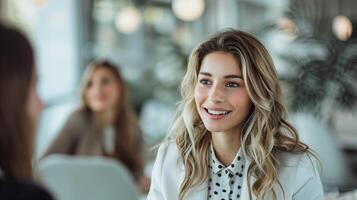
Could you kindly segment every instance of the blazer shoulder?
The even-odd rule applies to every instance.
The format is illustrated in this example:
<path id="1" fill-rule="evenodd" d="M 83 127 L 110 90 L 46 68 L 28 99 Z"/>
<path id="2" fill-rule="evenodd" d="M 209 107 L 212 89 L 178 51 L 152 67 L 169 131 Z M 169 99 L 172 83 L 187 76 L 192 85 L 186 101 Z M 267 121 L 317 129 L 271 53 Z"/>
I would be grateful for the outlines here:
<path id="1" fill-rule="evenodd" d="M 179 152 L 176 143 L 173 141 L 165 141 L 161 144 L 160 144 L 157 155 L 158 159 L 159 159 L 163 162 L 160 163 L 163 163 L 169 161 L 173 159 L 176 159 L 176 161 L 179 157 Z"/>
<path id="2" fill-rule="evenodd" d="M 87 111 L 80 109 L 78 109 L 69 114 L 69 115 L 67 119 L 67 123 L 75 124 L 80 125 L 86 124 L 89 123 L 90 119 L 90 113 L 87 112 Z"/>
<path id="3" fill-rule="evenodd" d="M 60 133 L 64 134 L 62 133 L 71 132 L 66 134 L 76 135 L 80 135 L 84 134 L 87 135 L 87 133 L 85 132 L 92 131 L 93 131 L 92 126 L 93 128 L 92 117 L 91 113 L 88 112 L 84 110 L 75 110 L 68 116 L 66 121 L 63 126 L 60 132 Z"/>
<path id="4" fill-rule="evenodd" d="M 157 153 L 156 161 L 158 166 L 157 170 L 159 170 L 162 175 L 166 178 L 167 178 L 172 175 L 172 171 L 179 172 L 181 172 L 184 168 L 182 160 L 181 160 L 179 152 L 176 143 L 171 141 L 166 141 L 161 144 Z"/>
<path id="5" fill-rule="evenodd" d="M 296 154 L 291 153 L 287 152 L 279 152 L 277 158 L 278 156 L 278 161 L 280 166 L 283 167 L 305 168 L 310 169 L 314 169 L 313 171 L 317 170 L 319 164 L 319 160 L 312 154 L 307 152 Z"/>
<path id="6" fill-rule="evenodd" d="M 322 186 L 319 173 L 319 162 L 316 157 L 309 153 L 294 154 L 286 152 L 280 152 L 278 156 L 279 168 L 279 175 L 283 186 L 290 191 L 288 193 L 292 195 L 293 199 L 321 199 L 323 196 Z M 310 198 L 311 197 L 319 197 L 317 198 Z"/>

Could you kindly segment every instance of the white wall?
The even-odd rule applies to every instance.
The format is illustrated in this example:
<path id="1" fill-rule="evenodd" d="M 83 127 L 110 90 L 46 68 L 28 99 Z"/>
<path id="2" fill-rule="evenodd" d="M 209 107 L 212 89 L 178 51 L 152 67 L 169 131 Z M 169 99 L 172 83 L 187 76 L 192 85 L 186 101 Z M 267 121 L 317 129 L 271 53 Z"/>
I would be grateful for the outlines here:
<path id="1" fill-rule="evenodd" d="M 46 148 L 49 142 L 55 135 L 62 126 L 64 121 L 77 102 L 77 95 L 78 81 L 80 66 L 79 67 L 80 60 L 78 39 L 79 21 L 77 6 L 78 2 L 71 0 L 47 0 L 38 11 L 34 35 L 34 44 L 37 55 L 37 62 L 39 78 L 39 83 L 38 87 L 40 96 L 44 102 L 46 106 L 39 125 L 36 153 L 38 155 Z"/>

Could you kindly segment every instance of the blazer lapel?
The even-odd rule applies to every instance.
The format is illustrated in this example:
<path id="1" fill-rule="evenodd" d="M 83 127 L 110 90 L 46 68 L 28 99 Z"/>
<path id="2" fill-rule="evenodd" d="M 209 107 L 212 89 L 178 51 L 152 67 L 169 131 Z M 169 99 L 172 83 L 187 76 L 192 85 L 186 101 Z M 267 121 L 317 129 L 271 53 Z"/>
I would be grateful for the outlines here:
<path id="1" fill-rule="evenodd" d="M 208 189 L 208 184 L 209 183 L 205 182 L 204 183 L 189 190 L 187 195 L 185 199 L 190 200 L 206 200 L 207 198 L 207 194 L 208 192 L 207 187 Z"/>
<path id="2" fill-rule="evenodd" d="M 208 183 L 206 180 L 205 182 L 198 186 L 192 188 L 188 190 L 187 194 L 186 195 L 185 200 L 205 200 L 207 199 L 208 191 Z M 182 182 L 184 178 L 185 171 L 184 170 L 184 165 L 180 161 L 178 170 L 179 169 L 178 173 L 180 178 L 178 179 Z"/>
<path id="3" fill-rule="evenodd" d="M 250 163 L 247 159 L 246 161 L 244 171 L 242 188 L 241 199 L 242 200 L 256 200 L 256 198 L 253 194 L 252 196 L 252 199 L 249 198 L 249 187 L 252 187 L 248 185 L 247 177 L 248 175 L 248 167 L 250 164 Z M 256 180 L 255 177 L 251 177 L 250 179 L 250 183 L 253 184 L 255 181 Z"/>

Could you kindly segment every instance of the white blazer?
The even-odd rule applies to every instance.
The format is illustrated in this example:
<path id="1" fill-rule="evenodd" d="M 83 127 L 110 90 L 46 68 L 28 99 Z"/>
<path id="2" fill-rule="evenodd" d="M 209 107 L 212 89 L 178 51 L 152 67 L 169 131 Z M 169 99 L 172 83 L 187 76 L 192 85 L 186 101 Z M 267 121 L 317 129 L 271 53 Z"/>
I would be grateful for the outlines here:
<path id="1" fill-rule="evenodd" d="M 319 175 L 311 159 L 305 154 L 296 155 L 283 152 L 277 156 L 280 164 L 278 169 L 279 179 L 285 193 L 285 200 L 324 200 L 322 186 Z M 151 178 L 151 185 L 147 200 L 177 200 L 178 198 L 180 185 L 184 178 L 184 167 L 182 162 L 179 158 L 178 148 L 174 142 L 162 144 L 158 151 Z M 208 183 L 206 182 L 198 186 L 190 189 L 189 189 L 185 196 L 185 200 L 206 200 L 208 193 Z M 249 197 L 248 187 L 246 178 L 244 178 L 242 186 L 241 200 L 250 200 Z M 282 192 L 279 186 L 275 186 L 278 200 L 283 200 Z M 247 171 L 248 167 L 245 167 L 243 178 L 247 176 Z M 264 199 L 269 200 L 274 199 L 269 195 Z M 251 185 L 255 181 L 254 177 L 250 179 Z M 247 161 L 246 166 L 249 166 L 249 161 Z M 253 194 L 253 200 L 256 200 Z"/>

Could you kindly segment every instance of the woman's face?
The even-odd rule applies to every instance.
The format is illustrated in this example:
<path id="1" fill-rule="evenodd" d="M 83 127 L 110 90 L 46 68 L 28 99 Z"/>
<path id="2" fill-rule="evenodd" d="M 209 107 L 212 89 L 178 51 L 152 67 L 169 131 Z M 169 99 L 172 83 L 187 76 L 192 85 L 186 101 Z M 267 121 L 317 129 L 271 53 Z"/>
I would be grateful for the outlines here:
<path id="1" fill-rule="evenodd" d="M 249 114 L 252 104 L 244 83 L 242 73 L 238 64 L 233 55 L 223 52 L 213 52 L 205 56 L 202 62 L 194 92 L 196 105 L 199 114 L 207 130 L 214 132 L 240 132 Z"/>
<path id="2" fill-rule="evenodd" d="M 85 99 L 90 109 L 95 112 L 110 112 L 114 110 L 117 105 L 119 101 L 120 93 L 119 95 L 120 90 L 119 81 L 114 75 L 112 71 L 106 68 L 102 67 L 95 70 L 91 77 L 86 89 L 85 94 Z"/>
<path id="3" fill-rule="evenodd" d="M 36 124 L 38 120 L 43 109 L 43 105 L 42 102 L 39 97 L 36 89 L 37 85 L 38 78 L 36 72 L 34 72 L 31 79 L 29 95 L 28 104 L 28 112 L 31 120 L 33 120 Z"/>

